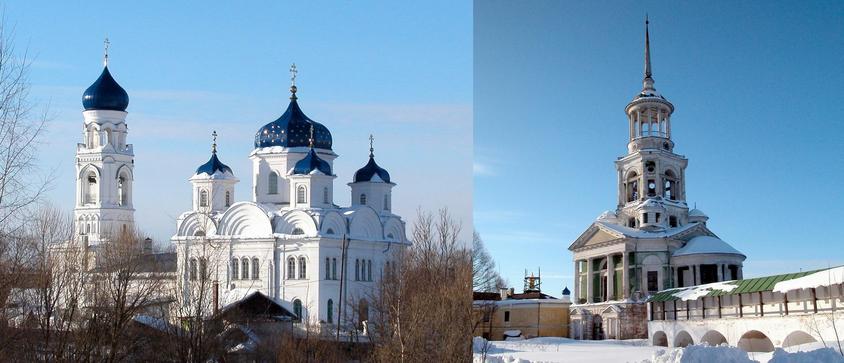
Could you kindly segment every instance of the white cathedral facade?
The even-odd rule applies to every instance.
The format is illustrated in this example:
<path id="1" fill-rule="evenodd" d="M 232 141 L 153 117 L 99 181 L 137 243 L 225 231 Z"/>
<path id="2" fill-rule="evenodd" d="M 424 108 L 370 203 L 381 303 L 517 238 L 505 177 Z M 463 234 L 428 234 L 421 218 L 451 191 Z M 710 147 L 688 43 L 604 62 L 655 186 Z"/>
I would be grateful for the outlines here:
<path id="1" fill-rule="evenodd" d="M 568 248 L 573 253 L 575 281 L 570 331 L 573 338 L 588 339 L 610 338 L 623 339 L 647 337 L 646 310 L 643 300 L 649 295 L 664 289 L 741 279 L 744 255 L 716 236 L 707 226 L 708 217 L 698 209 L 690 209 L 686 200 L 685 171 L 689 160 L 675 152 L 671 131 L 674 106 L 655 89 L 651 71 L 649 39 L 646 21 L 645 62 L 643 88 L 625 108 L 628 130 L 627 153 L 615 161 L 618 179 L 618 202 L 615 210 L 602 213 Z"/>
<path id="2" fill-rule="evenodd" d="M 332 135 L 325 126 L 307 117 L 299 106 L 294 83 L 288 108 L 280 117 L 258 129 L 250 156 L 252 192 L 247 200 L 237 200 L 235 185 L 241 180 L 219 158 L 215 139 L 210 158 L 189 179 L 193 205 L 176 219 L 176 234 L 170 238 L 176 253 L 177 304 L 188 304 L 196 286 L 202 286 L 211 304 L 199 314 L 208 315 L 255 292 L 260 292 L 286 308 L 304 322 L 340 324 L 338 305 L 354 302 L 358 320 L 367 320 L 367 302 L 382 274 L 392 261 L 393 253 L 408 245 L 404 221 L 392 211 L 391 193 L 394 185 L 388 172 L 377 164 L 371 146 L 368 163 L 356 172 L 350 184 L 351 206 L 338 206 L 334 201 L 334 161 L 338 156 L 332 149 Z M 134 150 L 131 144 L 127 144 L 127 120 L 128 94 L 113 78 L 106 63 L 101 75 L 85 92 L 83 98 L 83 142 L 78 144 L 76 156 L 77 193 L 74 214 L 79 240 L 89 251 L 118 233 L 134 230 L 133 185 Z"/>

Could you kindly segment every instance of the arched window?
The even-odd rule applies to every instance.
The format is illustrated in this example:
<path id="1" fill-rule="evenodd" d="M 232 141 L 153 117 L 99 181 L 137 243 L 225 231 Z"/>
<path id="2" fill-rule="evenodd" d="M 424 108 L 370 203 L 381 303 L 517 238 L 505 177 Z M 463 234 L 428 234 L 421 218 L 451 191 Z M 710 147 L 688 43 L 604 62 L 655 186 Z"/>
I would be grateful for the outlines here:
<path id="1" fill-rule="evenodd" d="M 305 257 L 300 257 L 299 260 L 299 279 L 305 279 L 307 278 L 306 273 L 306 261 Z"/>
<path id="2" fill-rule="evenodd" d="M 330 271 L 331 273 L 330 266 L 330 260 L 327 256 L 325 259 L 325 274 L 324 279 L 326 280 L 330 280 L 331 278 L 331 276 Z"/>
<path id="3" fill-rule="evenodd" d="M 293 306 L 294 314 L 296 315 L 297 319 L 301 321 L 302 317 L 302 304 L 301 300 L 297 299 L 296 298 L 293 302 Z"/>
<path id="4" fill-rule="evenodd" d="M 677 217 L 675 216 L 669 216 L 669 226 L 672 227 L 676 227 L 678 226 Z"/>
<path id="5" fill-rule="evenodd" d="M 674 200 L 677 198 L 676 183 L 676 178 L 674 174 L 671 170 L 667 170 L 665 174 L 665 178 L 663 188 L 663 196 L 665 199 Z"/>
<path id="6" fill-rule="evenodd" d="M 390 194 L 386 194 L 384 198 L 384 210 L 385 210 L 389 211 L 391 207 L 390 204 Z"/>
<path id="7" fill-rule="evenodd" d="M 332 235 L 335 234 L 334 230 L 332 228 L 328 228 L 326 231 L 327 236 L 328 235 Z"/>
<path id="8" fill-rule="evenodd" d="M 289 257 L 287 263 L 287 278 L 290 279 L 295 279 L 295 271 L 296 273 L 295 264 L 295 258 L 293 257 Z"/>
<path id="9" fill-rule="evenodd" d="M 294 235 L 303 235 L 304 233 L 304 231 L 300 228 L 296 227 L 298 228 L 294 228 L 291 234 Z"/>
<path id="10" fill-rule="evenodd" d="M 366 199 L 366 194 L 361 194 L 359 200 L 361 205 L 366 205 L 367 197 Z"/>
<path id="11" fill-rule="evenodd" d="M 199 202 L 200 207 L 207 207 L 208 205 L 208 192 L 205 190 L 201 190 L 200 193 L 200 204 Z"/>
<path id="12" fill-rule="evenodd" d="M 253 280 L 256 280 L 260 278 L 260 264 L 258 258 L 252 258 L 252 276 L 251 276 Z"/>
<path id="13" fill-rule="evenodd" d="M 327 302 L 327 321 L 329 324 L 333 323 L 333 300 L 331 299 L 330 298 Z"/>
<path id="14" fill-rule="evenodd" d="M 268 194 L 278 194 L 278 175 L 275 171 L 269 173 L 268 180 Z"/>
<path id="15" fill-rule="evenodd" d="M 367 281 L 372 281 L 372 262 L 373 261 L 369 260 L 367 262 Z"/>
<path id="16" fill-rule="evenodd" d="M 120 176 L 118 179 L 118 205 L 122 206 L 126 205 L 127 199 L 126 180 L 124 176 Z"/>
<path id="17" fill-rule="evenodd" d="M 189 266 L 189 279 L 194 282 L 197 278 L 197 263 L 196 259 L 190 259 Z"/>
<path id="18" fill-rule="evenodd" d="M 243 257 L 241 261 L 241 279 L 245 280 L 249 279 L 249 259 L 245 257 Z"/>
<path id="19" fill-rule="evenodd" d="M 297 203 L 305 203 L 307 202 L 306 193 L 307 195 L 306 187 L 300 184 L 297 188 Z"/>
<path id="20" fill-rule="evenodd" d="M 323 190 L 323 196 L 324 202 L 325 204 L 329 204 L 329 190 L 326 186 Z"/>
<path id="21" fill-rule="evenodd" d="M 627 193 L 627 202 L 631 202 L 637 200 L 639 197 L 639 189 L 638 174 L 634 171 L 630 171 L 632 172 L 628 173 L 626 185 Z"/>
<path id="22" fill-rule="evenodd" d="M 98 198 L 98 192 L 97 177 L 95 173 L 92 171 L 86 175 L 87 182 L 86 185 L 86 189 L 84 197 L 85 204 L 95 204 Z"/>
<path id="23" fill-rule="evenodd" d="M 236 257 L 231 260 L 231 272 L 232 280 L 237 280 L 239 276 L 238 272 L 239 270 L 239 261 Z"/>
<path id="24" fill-rule="evenodd" d="M 368 317 L 369 310 L 368 307 L 368 303 L 366 299 L 361 299 L 359 302 L 359 307 L 358 305 L 359 313 L 358 311 L 359 319 L 359 323 L 361 330 L 362 328 L 362 323 L 369 320 Z"/>
<path id="25" fill-rule="evenodd" d="M 230 191 L 226 191 L 225 196 L 225 206 L 227 207 L 231 206 L 231 195 Z"/>
<path id="26" fill-rule="evenodd" d="M 355 281 L 359 281 L 360 279 L 360 262 L 357 258 L 355 261 Z"/>
<path id="27" fill-rule="evenodd" d="M 207 279 L 207 260 L 204 258 L 200 258 L 199 261 L 199 278 L 203 280 Z"/>

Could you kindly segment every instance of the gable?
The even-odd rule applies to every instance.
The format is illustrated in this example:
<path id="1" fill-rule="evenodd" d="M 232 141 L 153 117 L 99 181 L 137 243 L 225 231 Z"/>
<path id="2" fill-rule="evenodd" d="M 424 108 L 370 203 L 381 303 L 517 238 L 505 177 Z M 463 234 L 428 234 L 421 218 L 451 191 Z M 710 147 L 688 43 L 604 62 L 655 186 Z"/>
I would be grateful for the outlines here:
<path id="1" fill-rule="evenodd" d="M 595 233 L 591 237 L 587 238 L 583 246 L 587 246 L 599 244 L 613 240 L 618 239 L 619 238 L 600 229 Z"/>

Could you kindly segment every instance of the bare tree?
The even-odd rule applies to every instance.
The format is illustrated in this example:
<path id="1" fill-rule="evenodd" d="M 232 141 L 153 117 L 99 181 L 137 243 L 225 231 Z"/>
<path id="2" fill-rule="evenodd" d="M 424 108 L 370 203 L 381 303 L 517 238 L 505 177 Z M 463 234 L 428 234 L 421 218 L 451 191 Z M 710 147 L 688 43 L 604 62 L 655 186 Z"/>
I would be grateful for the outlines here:
<path id="1" fill-rule="evenodd" d="M 436 215 L 420 211 L 413 226 L 412 237 L 413 245 L 400 252 L 394 269 L 386 272 L 378 288 L 378 293 L 372 304 L 375 324 L 371 330 L 373 345 L 373 358 L 379 361 L 403 362 L 412 361 L 452 361 L 461 357 L 469 359 L 471 353 L 472 307 L 472 276 L 471 253 L 459 240 L 460 224 L 451 217 L 447 210 L 443 208 Z"/>
<path id="2" fill-rule="evenodd" d="M 473 291 L 495 291 L 506 286 L 505 282 L 496 270 L 496 265 L 491 255 L 490 255 L 477 231 L 473 231 L 472 258 L 472 273 Z"/>

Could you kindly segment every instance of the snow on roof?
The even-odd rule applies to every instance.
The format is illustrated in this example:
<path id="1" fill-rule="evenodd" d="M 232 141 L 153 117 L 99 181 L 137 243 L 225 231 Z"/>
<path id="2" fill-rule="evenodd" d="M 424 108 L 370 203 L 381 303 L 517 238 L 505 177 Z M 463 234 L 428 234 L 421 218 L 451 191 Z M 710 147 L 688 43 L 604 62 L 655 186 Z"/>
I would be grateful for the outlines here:
<path id="1" fill-rule="evenodd" d="M 776 283 L 773 289 L 774 292 L 780 292 L 784 293 L 788 291 L 835 285 L 844 283 L 844 266 L 837 267 L 823 270 L 801 277 Z"/>
<path id="2" fill-rule="evenodd" d="M 717 290 L 729 292 L 738 287 L 733 281 L 726 281 L 720 282 L 694 286 L 687 288 L 675 289 L 678 290 L 671 295 L 684 301 L 695 300 L 703 296 L 705 296 L 712 291 Z"/>
<path id="3" fill-rule="evenodd" d="M 673 253 L 673 256 L 678 256 L 698 254 L 729 254 L 744 255 L 722 240 L 716 237 L 710 236 L 696 236 L 687 242 L 684 246 Z"/>
<path id="4" fill-rule="evenodd" d="M 630 237 L 639 238 L 661 238 L 673 236 L 700 225 L 697 222 L 689 223 L 682 226 L 667 229 L 659 231 L 651 231 L 636 229 L 612 223 L 608 223 L 603 221 L 598 221 L 594 223 L 604 229 L 614 233 Z"/>
<path id="5" fill-rule="evenodd" d="M 707 217 L 707 215 L 702 211 L 699 209 L 695 208 L 691 210 L 690 210 L 688 215 L 691 217 Z"/>

